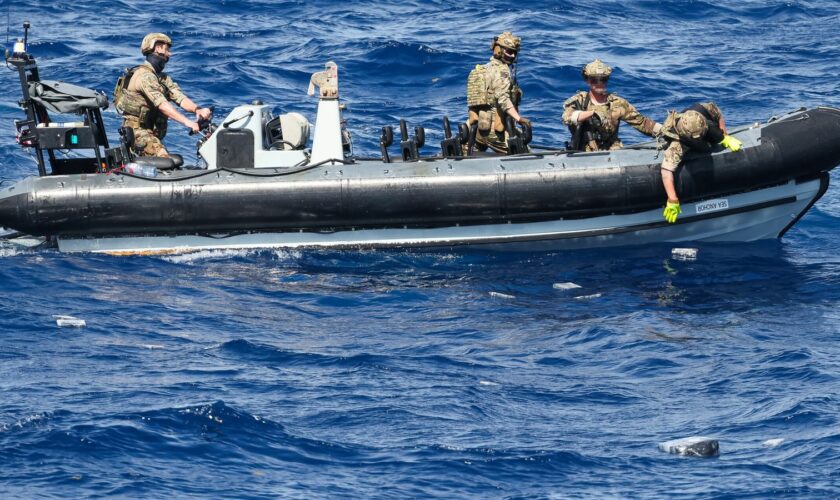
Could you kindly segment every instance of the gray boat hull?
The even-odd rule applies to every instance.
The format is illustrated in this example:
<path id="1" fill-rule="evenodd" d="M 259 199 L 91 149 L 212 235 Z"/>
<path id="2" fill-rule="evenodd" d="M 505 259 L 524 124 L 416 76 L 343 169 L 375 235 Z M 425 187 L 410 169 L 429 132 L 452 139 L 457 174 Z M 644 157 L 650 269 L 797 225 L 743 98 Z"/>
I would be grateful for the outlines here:
<path id="1" fill-rule="evenodd" d="M 261 232 L 171 235 L 151 235 L 112 237 L 59 237 L 58 242 L 60 250 L 67 252 L 99 252 L 117 254 L 159 254 L 218 249 L 299 248 L 353 249 L 404 248 L 449 249 L 457 246 L 497 251 L 549 251 L 666 243 L 713 242 L 747 242 L 778 238 L 824 193 L 829 181 L 826 175 L 819 179 L 799 183 L 792 181 L 782 185 L 702 202 L 684 205 L 679 224 L 669 224 L 662 220 L 661 208 L 627 215 L 610 215 L 592 218 L 523 223 L 513 223 L 431 228 L 406 228 L 352 229 L 336 231 L 309 231 Z"/>

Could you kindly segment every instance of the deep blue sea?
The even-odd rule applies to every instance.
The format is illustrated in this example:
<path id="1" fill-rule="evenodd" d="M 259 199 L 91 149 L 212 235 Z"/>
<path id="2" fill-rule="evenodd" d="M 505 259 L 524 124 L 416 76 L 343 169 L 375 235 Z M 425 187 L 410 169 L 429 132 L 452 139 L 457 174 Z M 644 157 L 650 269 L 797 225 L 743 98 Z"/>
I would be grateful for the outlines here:
<path id="1" fill-rule="evenodd" d="M 410 497 L 489 498 L 838 498 L 840 484 L 840 173 L 826 195 L 782 240 L 746 245 L 699 246 L 696 260 L 675 260 L 669 246 L 558 253 L 515 253 L 388 251 L 225 251 L 165 257 L 116 257 L 0 248 L 0 497 L 303 498 Z M 562 144 L 568 134 L 560 119 L 562 101 L 582 87 L 580 67 L 598 56 L 615 68 L 609 87 L 655 119 L 703 98 L 717 101 L 730 125 L 744 125 L 803 106 L 840 105 L 840 2 L 760 0 L 721 2 L 683 0 L 510 2 L 280 2 L 264 0 L 187 2 L 79 0 L 64 2 L 2 0 L 0 15 L 9 19 L 12 40 L 29 19 L 31 48 L 43 76 L 111 92 L 121 69 L 139 62 L 139 42 L 148 31 L 166 31 L 175 41 L 168 71 L 197 103 L 216 106 L 217 117 L 257 98 L 314 119 L 316 101 L 305 94 L 310 74 L 335 60 L 357 154 L 378 155 L 378 130 L 403 118 L 426 127 L 428 145 L 440 141 L 440 117 L 465 118 L 465 80 L 470 68 L 489 59 L 491 36 L 508 29 L 523 37 L 518 76 L 526 94 L 520 112 L 535 122 L 535 144 Z M 13 119 L 21 119 L 17 75 L 8 70 L 0 80 L 0 176 L 9 182 L 37 173 L 33 159 L 14 143 Z M 697 434 L 720 440 L 719 458 L 690 458 L 663 453 L 658 443 Z M 194 161 L 194 139 L 172 124 L 167 145 Z M 85 320 L 84 328 L 58 328 L 57 314 Z M 624 126 L 625 144 L 643 137 Z M 117 115 L 105 113 L 114 140 Z M 553 285 L 572 282 L 582 288 L 566 291 Z"/>

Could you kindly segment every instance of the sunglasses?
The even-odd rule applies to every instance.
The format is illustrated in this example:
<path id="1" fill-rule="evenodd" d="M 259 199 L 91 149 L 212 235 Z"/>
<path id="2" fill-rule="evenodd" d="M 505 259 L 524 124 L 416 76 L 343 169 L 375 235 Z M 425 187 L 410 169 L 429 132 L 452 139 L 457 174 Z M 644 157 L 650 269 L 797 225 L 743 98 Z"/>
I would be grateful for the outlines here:
<path id="1" fill-rule="evenodd" d="M 588 79 L 589 83 L 595 84 L 602 83 L 607 83 L 608 79 L 609 78 L 592 77 Z"/>

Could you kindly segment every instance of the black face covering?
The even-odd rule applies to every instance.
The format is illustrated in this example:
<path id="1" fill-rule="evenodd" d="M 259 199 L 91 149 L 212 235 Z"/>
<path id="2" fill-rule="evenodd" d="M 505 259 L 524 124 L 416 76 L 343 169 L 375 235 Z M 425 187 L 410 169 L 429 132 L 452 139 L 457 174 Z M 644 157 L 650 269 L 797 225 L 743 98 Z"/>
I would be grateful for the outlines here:
<path id="1" fill-rule="evenodd" d="M 159 74 L 163 71 L 165 66 L 168 60 L 154 53 L 146 55 L 146 60 L 150 63 L 158 74 Z"/>

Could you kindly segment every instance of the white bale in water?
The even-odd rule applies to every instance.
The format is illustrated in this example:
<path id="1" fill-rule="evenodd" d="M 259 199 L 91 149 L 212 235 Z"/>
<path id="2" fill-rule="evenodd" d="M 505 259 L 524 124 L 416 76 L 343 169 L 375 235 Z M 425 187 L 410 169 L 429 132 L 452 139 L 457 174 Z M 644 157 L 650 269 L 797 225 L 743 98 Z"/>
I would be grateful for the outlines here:
<path id="1" fill-rule="evenodd" d="M 86 321 L 82 319 L 76 318 L 72 316 L 62 315 L 55 315 L 56 323 L 58 327 L 72 327 L 81 328 L 86 326 Z"/>
<path id="2" fill-rule="evenodd" d="M 665 452 L 684 456 L 699 457 L 714 457 L 719 455 L 719 444 L 718 440 L 712 438 L 695 436 L 663 442 L 659 444 L 659 449 Z"/>
<path id="3" fill-rule="evenodd" d="M 694 261 L 697 259 L 698 249 L 696 248 L 672 248 L 672 259 L 676 260 L 685 261 Z"/>
<path id="4" fill-rule="evenodd" d="M 769 439 L 765 441 L 762 443 L 764 447 L 776 447 L 780 445 L 784 442 L 784 438 L 772 438 L 774 439 Z"/>

